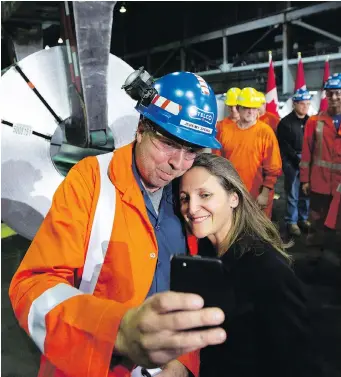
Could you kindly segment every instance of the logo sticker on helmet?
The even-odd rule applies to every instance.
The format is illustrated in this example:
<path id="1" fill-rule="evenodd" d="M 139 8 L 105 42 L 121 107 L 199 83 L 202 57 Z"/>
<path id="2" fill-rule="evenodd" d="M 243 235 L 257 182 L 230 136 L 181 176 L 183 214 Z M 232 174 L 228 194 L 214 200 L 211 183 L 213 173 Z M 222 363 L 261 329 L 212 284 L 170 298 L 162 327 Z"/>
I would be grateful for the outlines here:
<path id="1" fill-rule="evenodd" d="M 181 119 L 180 121 L 180 125 L 184 126 L 184 127 L 188 128 L 204 133 L 208 134 L 212 134 L 213 130 L 213 129 L 206 127 Z"/>
<path id="2" fill-rule="evenodd" d="M 328 84 L 331 86 L 335 86 L 340 85 L 340 80 L 336 79 L 333 79 L 329 80 Z"/>
<path id="3" fill-rule="evenodd" d="M 192 106 L 189 110 L 189 116 L 193 119 L 203 121 L 211 125 L 213 124 L 214 115 L 213 112 L 208 112 L 199 108 L 195 106 Z"/>

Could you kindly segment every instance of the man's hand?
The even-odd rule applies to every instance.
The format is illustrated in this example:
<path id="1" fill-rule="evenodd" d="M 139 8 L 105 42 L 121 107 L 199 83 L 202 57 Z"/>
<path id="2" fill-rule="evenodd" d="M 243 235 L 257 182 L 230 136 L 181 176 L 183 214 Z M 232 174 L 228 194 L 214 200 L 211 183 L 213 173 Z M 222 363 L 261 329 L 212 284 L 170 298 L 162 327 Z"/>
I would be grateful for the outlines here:
<path id="1" fill-rule="evenodd" d="M 182 363 L 177 360 L 173 360 L 167 364 L 161 369 L 163 369 L 161 373 L 156 376 L 158 377 L 189 377 L 189 375 L 190 375 L 188 370 Z"/>
<path id="2" fill-rule="evenodd" d="M 303 183 L 302 186 L 302 191 L 304 194 L 304 195 L 308 196 L 310 193 L 310 183 Z"/>
<path id="3" fill-rule="evenodd" d="M 267 207 L 269 199 L 269 189 L 265 187 L 263 187 L 262 191 L 258 196 L 256 200 L 257 203 L 261 209 L 263 209 Z"/>
<path id="4" fill-rule="evenodd" d="M 134 363 L 146 368 L 154 368 L 165 365 L 183 354 L 211 345 L 223 343 L 226 338 L 226 332 L 221 328 L 215 328 L 203 330 L 191 330 L 205 326 L 218 326 L 224 322 L 224 312 L 218 308 L 203 308 L 204 302 L 199 295 L 173 292 L 163 292 L 150 297 L 139 307 L 129 310 L 121 321 L 115 344 L 115 351 L 127 357 Z"/>

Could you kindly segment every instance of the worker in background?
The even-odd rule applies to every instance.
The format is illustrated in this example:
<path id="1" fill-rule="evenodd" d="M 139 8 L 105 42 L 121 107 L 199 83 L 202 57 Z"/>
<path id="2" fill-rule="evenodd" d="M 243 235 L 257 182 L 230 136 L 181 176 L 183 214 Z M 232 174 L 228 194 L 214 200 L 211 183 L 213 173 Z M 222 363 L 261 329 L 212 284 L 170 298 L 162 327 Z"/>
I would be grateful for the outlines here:
<path id="1" fill-rule="evenodd" d="M 274 186 L 281 173 L 281 166 L 282 166 L 278 142 L 275 134 L 267 125 L 258 119 L 259 111 L 261 104 L 258 92 L 253 88 L 243 88 L 237 99 L 237 108 L 240 118 L 237 123 L 231 122 L 225 126 L 217 137 L 222 146 L 220 151 L 214 151 L 214 153 L 229 159 L 239 174 L 251 195 L 257 202 L 270 219 L 271 218 L 274 192 Z"/>
<path id="2" fill-rule="evenodd" d="M 239 113 L 237 110 L 237 98 L 241 90 L 236 87 L 234 87 L 229 89 L 226 93 L 225 105 L 227 106 L 228 115 L 222 120 L 217 122 L 216 128 L 217 130 L 217 135 L 219 135 L 222 131 L 226 125 L 230 124 L 232 122 L 236 123 L 239 119 Z"/>
<path id="3" fill-rule="evenodd" d="M 276 133 L 280 118 L 276 115 L 267 111 L 266 110 L 266 99 L 264 93 L 260 92 L 258 92 L 260 97 L 261 103 L 261 105 L 259 109 L 259 120 L 269 125 L 273 130 Z"/>
<path id="4" fill-rule="evenodd" d="M 203 308 L 203 299 L 197 295 L 169 292 L 171 254 L 186 254 L 187 247 L 182 225 L 174 209 L 172 181 L 179 177 L 191 167 L 196 156 L 204 147 L 219 148 L 220 144 L 215 138 L 215 127 L 217 116 L 217 105 L 214 92 L 201 77 L 188 72 L 165 75 L 143 91 L 136 107 L 141 116 L 134 142 L 117 150 L 112 154 L 85 158 L 73 167 L 55 193 L 52 206 L 12 280 L 9 293 L 15 314 L 20 324 L 43 352 L 39 377 L 94 376 L 129 377 L 135 364 L 148 368 L 164 367 L 158 377 L 198 376 L 199 360 L 198 349 L 225 341 L 227 333 L 219 326 L 224 320 L 224 313 L 218 308 Z M 178 95 L 190 91 L 193 96 Z M 200 330 L 202 326 L 214 327 Z"/>
<path id="5" fill-rule="evenodd" d="M 307 241 L 309 245 L 321 245 L 322 249 L 333 245 L 340 252 L 340 243 L 333 242 L 335 233 L 335 230 L 340 231 L 340 201 L 341 177 L 341 74 L 334 74 L 327 79 L 325 86 L 326 96 L 328 100 L 328 106 L 327 111 L 311 117 L 308 121 L 305 128 L 301 162 L 300 163 L 300 169 L 302 188 L 306 195 L 310 194 L 310 219 L 312 223 L 312 231 L 308 236 Z"/>
<path id="6" fill-rule="evenodd" d="M 308 221 L 309 209 L 309 197 L 302 192 L 300 181 L 300 170 L 299 165 L 301 160 L 303 139 L 304 131 L 307 120 L 309 119 L 308 112 L 310 106 L 311 98 L 309 91 L 302 89 L 298 89 L 292 98 L 293 104 L 293 111 L 282 119 L 279 124 L 277 130 L 277 136 L 281 152 L 283 169 L 285 180 L 284 184 L 286 195 L 286 208 L 285 221 L 289 235 L 300 236 L 302 231 L 307 232 L 312 224 Z"/>

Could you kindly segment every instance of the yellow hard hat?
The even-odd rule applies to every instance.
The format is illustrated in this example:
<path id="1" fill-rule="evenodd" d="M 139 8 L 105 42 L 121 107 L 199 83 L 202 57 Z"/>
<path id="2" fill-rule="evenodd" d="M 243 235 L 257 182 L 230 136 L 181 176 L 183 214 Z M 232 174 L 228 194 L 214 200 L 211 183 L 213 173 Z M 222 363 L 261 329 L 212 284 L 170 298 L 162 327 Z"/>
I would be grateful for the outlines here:
<path id="1" fill-rule="evenodd" d="M 237 99 L 237 105 L 242 106 L 248 108 L 257 108 L 261 107 L 262 104 L 259 93 L 255 89 L 250 87 L 247 87 L 242 89 Z"/>
<path id="2" fill-rule="evenodd" d="M 234 88 L 230 88 L 226 93 L 226 97 L 225 104 L 228 106 L 236 106 L 237 104 L 237 98 L 241 91 L 242 90 L 236 87 L 232 87 Z"/>
<path id="3" fill-rule="evenodd" d="M 258 92 L 260 98 L 261 104 L 266 104 L 266 100 L 265 96 L 262 92 Z"/>

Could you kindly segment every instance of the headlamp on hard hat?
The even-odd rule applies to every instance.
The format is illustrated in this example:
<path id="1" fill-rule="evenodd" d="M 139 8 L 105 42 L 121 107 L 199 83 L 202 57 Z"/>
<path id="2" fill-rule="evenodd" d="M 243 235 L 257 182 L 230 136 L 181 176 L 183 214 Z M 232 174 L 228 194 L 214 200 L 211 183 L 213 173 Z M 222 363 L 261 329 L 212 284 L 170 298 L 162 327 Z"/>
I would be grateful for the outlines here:
<path id="1" fill-rule="evenodd" d="M 152 100 L 158 93 L 156 89 L 152 86 L 153 82 L 153 78 L 148 72 L 144 70 L 144 67 L 140 67 L 140 68 L 129 75 L 126 80 L 122 87 L 130 97 L 134 100 L 138 101 L 137 106 L 141 104 L 146 107 L 148 107 Z"/>

